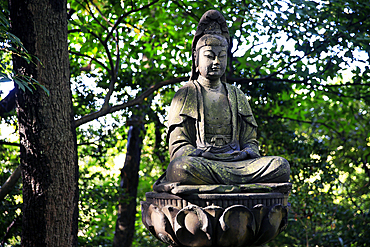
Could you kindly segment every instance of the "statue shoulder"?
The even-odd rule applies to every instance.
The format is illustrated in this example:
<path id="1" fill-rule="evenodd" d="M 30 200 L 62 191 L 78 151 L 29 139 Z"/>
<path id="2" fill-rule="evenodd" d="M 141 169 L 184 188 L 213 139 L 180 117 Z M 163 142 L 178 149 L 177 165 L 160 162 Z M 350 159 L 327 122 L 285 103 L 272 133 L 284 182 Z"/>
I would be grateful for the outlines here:
<path id="1" fill-rule="evenodd" d="M 182 122 L 186 116 L 188 117 L 197 118 L 198 107 L 197 106 L 197 90 L 193 82 L 189 81 L 175 93 L 175 95 L 172 100 L 170 109 L 169 114 L 169 125 L 178 124 Z"/>
<path id="2" fill-rule="evenodd" d="M 173 98 L 173 100 L 176 98 L 182 97 L 186 97 L 186 95 L 187 95 L 189 91 L 191 91 L 195 90 L 195 87 L 193 83 L 191 82 L 193 81 L 190 81 L 188 82 L 183 86 L 179 89 L 178 89 Z"/>
<path id="3" fill-rule="evenodd" d="M 227 83 L 228 88 L 234 92 L 235 92 L 235 93 L 239 100 L 240 99 L 244 99 L 248 101 L 243 91 L 237 87 L 233 85 Z"/>
<path id="4" fill-rule="evenodd" d="M 188 82 L 176 92 L 172 100 L 171 104 L 171 108 L 179 108 L 180 106 L 180 111 L 185 103 L 187 103 L 189 100 L 192 101 L 197 97 L 196 87 L 192 81 L 190 81 Z"/>
<path id="5" fill-rule="evenodd" d="M 228 92 L 234 94 L 236 98 L 237 105 L 237 109 L 238 113 L 242 118 L 245 121 L 256 127 L 257 127 L 257 124 L 254 118 L 250 105 L 246 96 L 243 92 L 242 90 L 235 86 L 230 84 L 226 84 Z"/>
<path id="6" fill-rule="evenodd" d="M 233 94 L 236 98 L 236 99 L 239 103 L 240 101 L 244 104 L 242 105 L 246 104 L 249 105 L 248 100 L 244 93 L 237 87 L 233 85 L 226 83 L 225 84 L 227 88 L 227 92 L 228 90 L 229 94 Z M 242 110 L 241 108 L 240 110 Z"/>

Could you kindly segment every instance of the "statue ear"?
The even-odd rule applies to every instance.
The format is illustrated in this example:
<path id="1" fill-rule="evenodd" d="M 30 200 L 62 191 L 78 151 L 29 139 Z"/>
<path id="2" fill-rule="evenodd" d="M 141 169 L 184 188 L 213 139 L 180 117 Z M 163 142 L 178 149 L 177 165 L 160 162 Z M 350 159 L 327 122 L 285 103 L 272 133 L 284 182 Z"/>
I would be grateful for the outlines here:
<path id="1" fill-rule="evenodd" d="M 199 50 L 198 50 L 194 52 L 194 56 L 195 66 L 197 68 L 199 64 L 198 57 L 199 57 L 198 54 Z"/>

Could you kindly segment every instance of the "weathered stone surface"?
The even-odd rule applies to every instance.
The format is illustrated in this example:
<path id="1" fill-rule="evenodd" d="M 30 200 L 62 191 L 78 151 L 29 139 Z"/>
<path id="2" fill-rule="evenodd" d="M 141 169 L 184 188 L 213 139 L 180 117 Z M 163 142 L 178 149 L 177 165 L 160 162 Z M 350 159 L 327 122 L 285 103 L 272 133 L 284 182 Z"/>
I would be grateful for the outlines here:
<path id="1" fill-rule="evenodd" d="M 256 192 L 254 193 L 263 192 L 277 192 L 286 193 L 291 190 L 292 184 L 290 183 L 260 183 L 250 184 L 228 185 L 181 185 L 178 183 L 168 183 L 164 184 L 160 184 L 159 186 L 154 185 L 153 187 L 154 191 L 159 192 L 168 192 L 174 194 L 183 194 L 206 193 L 227 193 L 248 192 Z"/>
<path id="2" fill-rule="evenodd" d="M 209 194 L 201 194 L 179 195 L 174 195 L 169 193 L 165 193 L 147 192 L 146 197 L 147 201 L 161 207 L 168 205 L 179 207 L 180 209 L 190 205 L 197 205 L 201 207 L 212 206 L 228 207 L 234 205 L 242 205 L 246 206 L 250 208 L 258 204 L 262 204 L 266 206 L 271 206 L 276 204 L 280 204 L 286 206 L 288 205 L 288 196 L 289 195 L 277 192 L 265 193 L 238 193 L 216 194 L 217 193 Z"/>
<path id="3" fill-rule="evenodd" d="M 153 235 L 162 241 L 173 246 L 185 246 L 204 247 L 208 246 L 221 247 L 229 247 L 254 246 L 261 245 L 271 240 L 286 227 L 287 217 L 287 207 L 277 204 L 269 207 L 259 204 L 251 208 L 241 205 L 235 205 L 225 208 L 217 206 L 200 207 L 195 205 L 190 205 L 181 209 L 175 206 L 166 206 L 162 208 L 148 202 L 141 202 L 143 222 Z"/>
<path id="4" fill-rule="evenodd" d="M 289 181 L 290 167 L 288 161 L 280 156 L 260 156 L 257 138 L 257 124 L 245 94 L 236 87 L 227 83 L 224 76 L 227 65 L 227 53 L 230 43 L 229 34 L 224 17 L 217 10 L 209 10 L 202 17 L 192 44 L 193 68 L 191 79 L 188 83 L 178 90 L 172 101 L 168 119 L 168 133 L 170 160 L 165 176 L 161 177 L 156 184 L 155 191 L 169 191 L 174 182 L 183 185 L 212 185 L 216 184 L 231 185 L 253 183 L 284 183 Z M 231 192 L 235 191 L 236 187 L 231 187 Z M 174 193 L 184 193 L 175 190 Z M 220 186 L 217 190 L 223 190 Z"/>

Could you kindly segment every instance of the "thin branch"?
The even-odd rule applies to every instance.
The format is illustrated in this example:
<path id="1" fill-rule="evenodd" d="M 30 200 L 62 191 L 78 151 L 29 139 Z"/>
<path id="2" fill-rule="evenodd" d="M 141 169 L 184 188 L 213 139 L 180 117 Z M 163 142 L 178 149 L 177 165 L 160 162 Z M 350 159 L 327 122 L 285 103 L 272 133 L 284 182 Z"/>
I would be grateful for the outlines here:
<path id="1" fill-rule="evenodd" d="M 99 145 L 93 142 L 85 142 L 83 143 L 78 143 L 77 146 L 88 145 L 94 145 L 98 146 Z"/>
<path id="2" fill-rule="evenodd" d="M 87 4 L 86 8 L 90 15 L 104 30 L 108 31 L 108 28 L 103 25 L 95 16 L 92 11 L 89 5 L 89 1 L 87 1 L 85 0 L 86 5 Z M 91 2 L 94 7 L 96 8 L 99 9 L 95 6 L 94 6 L 95 5 Z M 99 10 L 97 11 L 103 16 Z"/>
<path id="3" fill-rule="evenodd" d="M 242 41 L 241 38 L 243 35 L 243 30 L 244 18 L 242 18 L 240 22 L 239 29 L 240 35 L 241 36 L 237 37 L 237 45 L 235 50 L 234 53 L 238 50 L 240 45 L 241 45 Z M 242 16 L 244 16 L 245 12 L 244 10 L 242 13 Z"/>
<path id="4" fill-rule="evenodd" d="M 127 24 L 132 27 L 137 29 L 142 32 L 144 32 L 142 33 L 148 37 L 152 37 L 150 36 L 152 35 L 148 34 L 148 30 L 146 30 L 134 24 L 132 24 L 127 21 L 123 20 L 122 23 Z"/>
<path id="5" fill-rule="evenodd" d="M 344 93 L 337 92 L 333 90 L 329 87 L 325 89 L 328 89 L 326 90 L 320 90 L 318 91 L 323 91 L 327 93 L 329 93 L 336 96 L 337 97 L 343 98 L 358 99 L 356 100 L 370 98 L 370 95 L 369 94 L 365 95 L 361 95 L 357 96 L 348 95 L 342 94 Z"/>
<path id="6" fill-rule="evenodd" d="M 115 39 L 116 43 L 116 49 L 117 53 L 116 56 L 116 60 L 115 67 L 112 69 L 111 80 L 109 84 L 109 87 L 107 95 L 105 97 L 104 102 L 102 108 L 108 108 L 109 106 L 109 104 L 110 98 L 114 91 L 114 86 L 117 80 L 118 71 L 120 62 L 120 51 L 119 42 L 118 35 L 119 37 L 118 30 L 115 31 L 117 31 L 117 35 Z"/>
<path id="7" fill-rule="evenodd" d="M 4 145 L 15 146 L 19 147 L 22 146 L 18 143 L 13 143 L 4 141 L 0 141 L 0 145 Z"/>
<path id="8" fill-rule="evenodd" d="M 76 52 L 69 50 L 69 53 L 79 56 L 85 57 L 88 58 L 93 61 L 99 64 L 100 65 L 110 73 L 111 73 L 110 69 L 104 64 L 97 59 L 93 57 L 91 57 L 88 55 L 83 54 L 78 52 Z"/>
<path id="9" fill-rule="evenodd" d="M 8 226 L 6 230 L 5 235 L 3 238 L 3 239 L 0 244 L 2 246 L 4 246 L 8 239 L 11 237 L 10 232 L 12 229 L 14 227 L 21 224 L 19 221 L 19 218 L 22 216 L 20 215 L 16 215 L 16 216 L 9 226 Z"/>
<path id="10" fill-rule="evenodd" d="M 328 87 L 335 87 L 350 86 L 370 86 L 370 83 L 354 83 L 346 82 L 348 83 L 340 84 L 334 84 L 324 85 L 320 84 L 319 86 Z"/>
<path id="11" fill-rule="evenodd" d="M 137 9 L 133 9 L 130 11 L 120 16 L 109 33 L 106 38 L 105 41 L 106 42 L 112 36 L 114 31 L 118 26 L 124 18 L 135 12 L 137 12 L 144 9 L 149 7 L 154 4 L 158 2 L 160 0 L 154 0 L 154 1 Z"/>
<path id="12" fill-rule="evenodd" d="M 93 32 L 89 30 L 88 33 L 92 34 L 95 37 L 102 43 L 104 43 L 104 42 L 98 35 Z M 103 26 L 102 25 L 98 20 L 96 20 L 95 16 L 91 13 L 93 12 L 89 12 L 91 11 L 89 7 L 89 10 L 88 11 L 93 18 L 93 19 L 97 21 L 99 25 L 100 25 L 104 28 L 103 29 L 107 30 L 108 29 Z M 84 8 L 85 8 L 83 4 L 79 1 L 76 1 Z"/>
<path id="13" fill-rule="evenodd" d="M 186 13 L 191 16 L 197 21 L 198 21 L 201 19 L 191 11 L 190 11 L 186 8 L 187 7 L 182 5 L 178 2 L 180 1 L 174 1 L 175 4 L 179 6 L 179 7 L 185 11 L 185 13 Z M 184 2 L 183 4 L 185 5 Z"/>
<path id="14" fill-rule="evenodd" d="M 340 136 L 342 135 L 333 127 L 332 127 L 325 123 L 319 122 L 315 122 L 303 120 L 296 119 L 294 118 L 286 117 L 278 115 L 274 115 L 276 116 L 259 116 L 263 118 L 268 118 L 272 119 L 276 118 L 285 119 L 301 123 L 311 124 L 316 124 L 324 126 L 338 134 Z"/>
<path id="15" fill-rule="evenodd" d="M 98 111 L 84 116 L 79 119 L 75 120 L 75 126 L 77 127 L 81 125 L 90 121 L 106 115 L 135 105 L 141 105 L 145 98 L 149 97 L 153 92 L 166 85 L 169 85 L 189 80 L 189 77 L 180 77 L 178 78 L 174 78 L 160 82 L 152 86 L 134 99 L 125 103 L 118 105 L 112 107 L 102 108 Z"/>
<path id="16" fill-rule="evenodd" d="M 100 14 L 105 21 L 111 26 L 113 27 L 115 25 L 109 21 L 103 14 L 96 4 L 92 1 L 90 0 L 90 2 L 96 9 Z"/>
<path id="17" fill-rule="evenodd" d="M 70 8 L 67 14 L 67 20 L 70 20 L 72 16 L 76 11 L 77 10 L 71 9 Z"/>
<path id="18" fill-rule="evenodd" d="M 6 181 L 0 189 L 0 201 L 2 201 L 5 197 L 7 195 L 12 191 L 21 175 L 21 169 L 20 164 L 14 171 L 12 174 Z"/>
<path id="19" fill-rule="evenodd" d="M 256 82 L 265 81 L 269 80 L 270 81 L 287 82 L 296 84 L 307 83 L 307 80 L 295 80 L 276 78 L 272 77 L 272 74 L 267 76 L 259 78 L 243 78 L 227 77 L 227 80 L 230 82 L 234 82 L 242 84 L 250 82 Z"/>
<path id="20" fill-rule="evenodd" d="M 68 35 L 70 33 L 78 32 L 82 32 L 82 29 L 71 29 L 67 31 Z"/>
<path id="21" fill-rule="evenodd" d="M 258 78 L 243 78 L 227 77 L 228 82 L 234 82 L 242 84 L 250 82 L 256 82 L 267 81 L 285 82 L 295 84 L 302 84 L 309 85 L 317 87 L 321 86 L 324 88 L 338 87 L 357 86 L 370 86 L 370 83 L 353 83 L 349 82 L 341 84 L 324 84 L 312 85 L 308 83 L 309 79 L 303 80 L 294 80 L 278 78 L 272 77 L 272 73 L 270 75 Z"/>

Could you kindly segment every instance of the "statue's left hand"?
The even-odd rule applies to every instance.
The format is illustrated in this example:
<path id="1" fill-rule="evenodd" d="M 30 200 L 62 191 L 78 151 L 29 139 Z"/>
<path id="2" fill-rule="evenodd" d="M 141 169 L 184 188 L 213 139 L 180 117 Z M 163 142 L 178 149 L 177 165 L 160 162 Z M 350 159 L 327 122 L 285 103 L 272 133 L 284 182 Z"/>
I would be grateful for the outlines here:
<path id="1" fill-rule="evenodd" d="M 260 157 L 260 155 L 255 153 L 251 148 L 246 148 L 243 150 L 241 151 L 244 152 L 247 154 L 248 158 L 252 159 Z"/>

